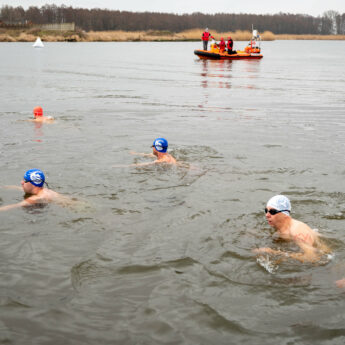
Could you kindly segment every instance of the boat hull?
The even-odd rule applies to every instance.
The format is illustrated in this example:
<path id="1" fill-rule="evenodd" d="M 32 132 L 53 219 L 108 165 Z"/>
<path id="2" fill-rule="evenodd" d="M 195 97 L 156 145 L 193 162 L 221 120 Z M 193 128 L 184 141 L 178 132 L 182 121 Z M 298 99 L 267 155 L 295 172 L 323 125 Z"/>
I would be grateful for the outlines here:
<path id="1" fill-rule="evenodd" d="M 263 54 L 258 54 L 248 53 L 240 51 L 236 51 L 238 53 L 229 55 L 228 53 L 217 53 L 209 51 L 203 50 L 195 50 L 194 53 L 196 55 L 201 59 L 223 60 L 229 60 L 250 59 L 259 59 L 263 58 Z"/>

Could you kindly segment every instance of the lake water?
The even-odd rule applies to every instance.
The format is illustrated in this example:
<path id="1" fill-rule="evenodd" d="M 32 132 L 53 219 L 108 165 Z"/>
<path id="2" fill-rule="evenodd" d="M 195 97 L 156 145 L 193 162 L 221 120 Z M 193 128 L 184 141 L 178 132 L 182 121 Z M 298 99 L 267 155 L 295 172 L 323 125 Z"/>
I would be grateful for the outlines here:
<path id="1" fill-rule="evenodd" d="M 81 202 L 72 208 L 51 204 L 39 207 L 14 209 L 0 214 L 0 344 L 187 344 L 345 344 L 345 292 L 336 287 L 335 280 L 345 277 L 345 158 L 345 45 L 343 41 L 274 41 L 262 43 L 263 60 L 257 61 L 200 61 L 193 53 L 203 43 L 46 43 L 44 49 L 34 49 L 30 43 L 1 43 L 0 86 L 1 101 L 0 118 L 1 185 L 19 185 L 25 170 L 38 167 L 45 172 L 50 188 Z M 263 212 L 267 199 L 280 192 L 291 199 L 293 217 L 317 228 L 333 251 L 333 259 L 317 264 L 303 264 L 293 261 L 278 263 L 266 256 L 256 257 L 251 249 L 264 246 L 295 251 L 294 245 L 275 242 Z M 187 167 L 127 167 L 134 163 L 149 162 L 150 158 L 132 156 L 129 151 L 149 153 L 154 139 L 160 136 L 168 138 L 170 153 Z M 38 125 L 27 121 L 36 105 L 43 106 L 44 114 L 55 116 L 57 123 Z M 22 191 L 0 188 L 0 205 L 23 201 Z M 246 42 L 235 42 L 235 49 L 244 48 Z"/>

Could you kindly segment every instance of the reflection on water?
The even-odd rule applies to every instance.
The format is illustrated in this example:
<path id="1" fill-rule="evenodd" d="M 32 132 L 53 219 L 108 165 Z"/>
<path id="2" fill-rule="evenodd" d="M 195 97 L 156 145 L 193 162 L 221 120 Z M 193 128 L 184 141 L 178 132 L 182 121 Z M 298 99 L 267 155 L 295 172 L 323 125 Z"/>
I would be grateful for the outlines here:
<path id="1" fill-rule="evenodd" d="M 343 152 L 345 133 L 343 91 L 344 71 L 343 64 L 344 48 L 341 42 L 277 41 L 263 44 L 264 59 L 257 61 L 205 61 L 194 57 L 195 43 L 49 43 L 39 52 L 27 44 L 1 44 L 0 91 L 4 99 L 0 113 L 0 125 L 4 130 L 0 138 L 1 182 L 7 185 L 17 185 L 24 171 L 35 166 L 44 170 L 51 188 L 66 196 L 71 203 L 53 204 L 1 213 L 0 283 L 1 341 L 22 344 L 45 342 L 75 344 L 101 343 L 138 344 L 211 344 L 248 343 L 263 344 L 316 342 L 320 339 L 337 343 L 342 341 L 344 297 L 333 282 L 345 276 L 344 193 L 341 187 L 344 175 Z M 271 195 L 283 193 L 291 199 L 293 216 L 318 229 L 323 239 L 332 250 L 332 257 L 317 264 L 302 264 L 294 261 L 253 254 L 252 248 L 276 245 L 284 246 L 284 250 L 296 250 L 290 243 L 276 243 L 262 213 L 265 204 Z M 129 151 L 150 152 L 151 141 L 159 135 L 168 138 L 170 153 L 183 165 L 175 167 L 152 166 L 142 168 L 128 167 L 136 161 Z M 22 121 L 37 103 L 52 111 L 57 121 L 53 126 Z M 23 195 L 0 188 L 1 205 L 20 202 Z M 333 55 L 329 64 L 329 51 L 340 52 Z"/>
<path id="2" fill-rule="evenodd" d="M 230 84 L 231 77 L 232 61 L 218 60 L 200 60 L 200 64 L 202 64 L 202 73 L 200 74 L 203 78 L 202 79 L 201 86 L 204 88 L 212 87 L 217 88 L 226 88 L 231 89 L 231 82 Z"/>
<path id="3" fill-rule="evenodd" d="M 41 123 L 36 123 L 35 121 L 34 126 L 34 141 L 38 142 L 42 142 L 42 141 L 41 137 L 42 138 L 44 134 L 43 133 L 42 126 L 44 125 Z"/>

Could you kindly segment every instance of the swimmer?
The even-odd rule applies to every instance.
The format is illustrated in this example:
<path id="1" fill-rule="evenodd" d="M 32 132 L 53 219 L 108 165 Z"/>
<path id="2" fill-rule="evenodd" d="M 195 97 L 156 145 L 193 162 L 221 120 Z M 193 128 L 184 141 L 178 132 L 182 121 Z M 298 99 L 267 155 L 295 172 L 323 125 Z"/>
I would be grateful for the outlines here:
<path id="1" fill-rule="evenodd" d="M 49 116 L 48 117 L 44 116 L 43 115 L 43 111 L 42 107 L 38 106 L 33 109 L 34 119 L 29 120 L 29 121 L 41 123 L 52 123 L 55 121 L 53 117 Z"/>
<path id="2" fill-rule="evenodd" d="M 291 206 L 289 199 L 283 195 L 276 195 L 269 200 L 265 209 L 265 213 L 268 224 L 276 230 L 277 230 L 276 235 L 283 240 L 294 242 L 300 248 L 301 252 L 285 252 L 268 248 L 260 248 L 254 249 L 254 253 L 266 253 L 288 257 L 304 262 L 318 262 L 324 254 L 330 253 L 330 249 L 326 245 L 322 243 L 317 232 L 313 230 L 306 224 L 300 221 L 294 219 L 290 216 Z"/>
<path id="3" fill-rule="evenodd" d="M 25 194 L 25 200 L 18 203 L 0 207 L 0 211 L 6 211 L 14 208 L 31 206 L 32 205 L 52 202 L 56 202 L 61 204 L 66 204 L 67 198 L 47 188 L 44 188 L 45 180 L 45 175 L 41 170 L 37 169 L 31 169 L 26 171 L 23 178 L 21 182 L 22 188 Z M 12 189 L 14 187 L 8 186 Z"/>
<path id="4" fill-rule="evenodd" d="M 144 163 L 131 164 L 130 166 L 145 166 L 155 164 L 165 163 L 175 165 L 177 164 L 176 159 L 167 152 L 168 146 L 168 141 L 164 138 L 158 138 L 156 139 L 155 139 L 152 146 L 153 150 L 153 152 L 149 154 L 143 153 L 139 153 L 131 151 L 130 153 L 134 155 L 138 155 L 146 157 L 156 158 L 155 160 L 150 162 Z"/>

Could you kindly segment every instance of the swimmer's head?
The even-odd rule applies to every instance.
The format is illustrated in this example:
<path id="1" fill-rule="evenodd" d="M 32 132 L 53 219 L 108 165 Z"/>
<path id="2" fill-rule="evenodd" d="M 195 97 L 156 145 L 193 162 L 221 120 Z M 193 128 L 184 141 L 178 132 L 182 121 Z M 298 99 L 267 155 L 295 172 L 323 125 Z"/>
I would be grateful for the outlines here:
<path id="1" fill-rule="evenodd" d="M 43 111 L 42 107 L 38 106 L 33 109 L 33 113 L 35 117 L 42 116 L 43 116 Z"/>
<path id="2" fill-rule="evenodd" d="M 289 216 L 291 211 L 291 205 L 290 201 L 286 196 L 282 195 L 277 195 L 273 197 L 267 202 L 267 207 L 270 207 L 282 212 L 280 213 L 283 213 Z"/>
<path id="3" fill-rule="evenodd" d="M 154 140 L 152 147 L 153 147 L 159 152 L 163 153 L 167 152 L 168 146 L 168 141 L 164 138 L 158 138 Z"/>
<path id="4" fill-rule="evenodd" d="M 45 176 L 43 172 L 39 169 L 31 169 L 27 171 L 26 171 L 24 175 L 24 182 L 29 182 L 33 185 L 37 187 L 42 187 L 44 184 L 45 180 Z"/>

